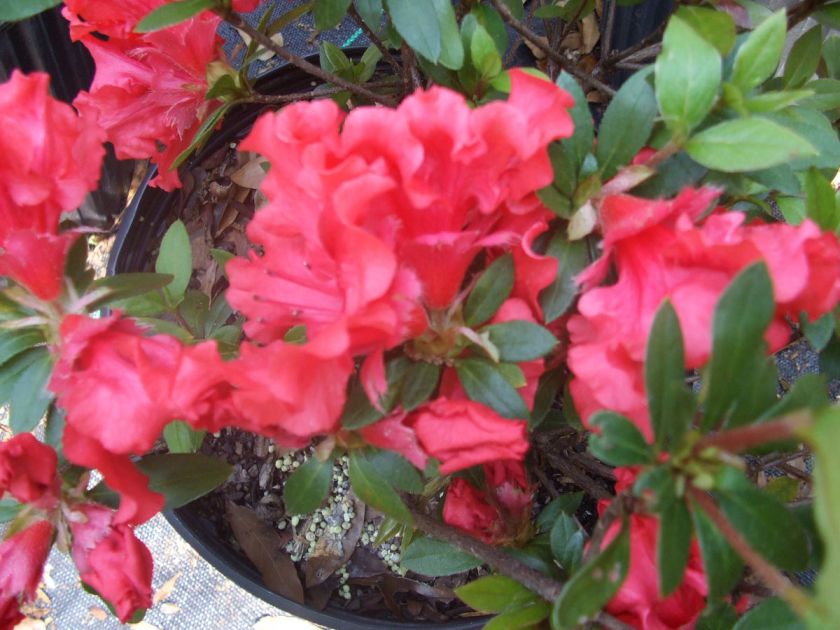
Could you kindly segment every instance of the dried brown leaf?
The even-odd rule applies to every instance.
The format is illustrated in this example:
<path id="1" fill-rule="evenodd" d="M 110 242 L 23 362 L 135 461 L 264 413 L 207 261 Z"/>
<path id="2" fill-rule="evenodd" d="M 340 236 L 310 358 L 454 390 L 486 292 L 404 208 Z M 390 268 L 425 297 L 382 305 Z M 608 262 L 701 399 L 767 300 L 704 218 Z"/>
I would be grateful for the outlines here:
<path id="1" fill-rule="evenodd" d="M 164 614 L 168 615 L 172 615 L 176 614 L 181 611 L 180 606 L 174 603 L 168 602 L 161 605 L 161 610 Z"/>
<path id="2" fill-rule="evenodd" d="M 524 40 L 525 45 L 529 48 L 536 59 L 539 60 L 544 59 L 546 55 L 544 51 L 533 43 L 527 39 Z M 540 36 L 536 38 L 539 40 L 547 46 L 549 45 L 547 37 L 543 36 Z"/>
<path id="3" fill-rule="evenodd" d="M 226 207 L 219 222 L 215 235 L 216 239 L 228 228 L 235 223 L 239 215 L 239 212 L 237 208 L 233 203 L 226 206 Z"/>
<path id="4" fill-rule="evenodd" d="M 169 598 L 179 578 L 182 574 L 182 572 L 178 572 L 158 588 L 154 594 L 153 599 L 153 606 Z"/>
<path id="5" fill-rule="evenodd" d="M 266 172 L 263 166 L 264 158 L 255 156 L 230 175 L 231 180 L 236 184 L 244 188 L 257 190 L 266 176 Z"/>
<path id="6" fill-rule="evenodd" d="M 565 36 L 561 42 L 560 47 L 564 50 L 578 50 L 581 46 L 581 36 L 578 32 L 573 32 Z"/>
<path id="7" fill-rule="evenodd" d="M 592 14 L 581 20 L 582 52 L 587 53 L 591 52 L 601 37 L 597 18 Z"/>
<path id="8" fill-rule="evenodd" d="M 303 568 L 307 588 L 321 584 L 342 566 L 346 564 L 354 552 L 365 522 L 365 504 L 352 494 L 354 514 L 349 530 L 341 529 L 341 533 L 335 534 L 331 533 L 330 529 L 336 526 L 340 527 L 344 521 L 341 503 L 337 502 L 335 508 L 324 517 L 324 528 L 325 532 L 318 540 L 314 551 L 304 563 Z"/>
<path id="9" fill-rule="evenodd" d="M 304 599 L 303 587 L 301 583 L 294 564 L 285 551 L 283 541 L 271 525 L 261 520 L 253 510 L 238 506 L 229 501 L 226 506 L 228 516 L 235 538 L 244 552 L 260 572 L 267 587 L 275 592 L 296 602 L 303 603 Z"/>
<path id="10" fill-rule="evenodd" d="M 91 606 L 88 610 L 90 616 L 99 621 L 105 621 L 108 617 L 108 612 L 101 608 L 95 606 Z"/>

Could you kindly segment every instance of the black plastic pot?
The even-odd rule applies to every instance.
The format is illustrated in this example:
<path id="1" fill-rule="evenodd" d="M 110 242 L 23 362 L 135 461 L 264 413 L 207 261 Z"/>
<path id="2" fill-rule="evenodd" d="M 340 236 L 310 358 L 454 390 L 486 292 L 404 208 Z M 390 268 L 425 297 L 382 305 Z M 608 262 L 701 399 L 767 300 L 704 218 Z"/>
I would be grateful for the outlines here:
<path id="1" fill-rule="evenodd" d="M 377 628 L 403 628 L 461 630 L 476 630 L 484 625 L 485 620 L 478 618 L 440 623 L 422 623 L 375 619 L 330 608 L 320 611 L 301 605 L 273 592 L 265 586 L 259 573 L 249 561 L 218 538 L 214 525 L 189 505 L 177 510 L 164 512 L 165 517 L 175 529 L 207 562 L 233 582 L 251 594 L 291 614 L 321 625 L 342 630 L 367 630 Z M 148 270 L 147 248 L 150 242 L 159 241 L 168 227 L 166 220 L 172 208 L 179 200 L 179 193 L 169 193 L 148 186 L 148 180 L 156 175 L 154 169 L 142 184 L 123 216 L 108 263 L 108 274 Z M 202 151 L 189 162 L 186 169 L 233 141 L 241 139 L 249 131 L 258 115 L 266 109 L 262 106 L 247 106 L 233 111 L 226 119 L 221 130 L 214 135 Z M 261 92 L 279 94 L 307 91 L 311 88 L 311 76 L 294 67 L 286 66 L 271 73 L 257 83 Z M 361 56 L 363 49 L 346 51 L 351 55 Z M 309 61 L 318 64 L 317 57 L 310 57 Z"/>

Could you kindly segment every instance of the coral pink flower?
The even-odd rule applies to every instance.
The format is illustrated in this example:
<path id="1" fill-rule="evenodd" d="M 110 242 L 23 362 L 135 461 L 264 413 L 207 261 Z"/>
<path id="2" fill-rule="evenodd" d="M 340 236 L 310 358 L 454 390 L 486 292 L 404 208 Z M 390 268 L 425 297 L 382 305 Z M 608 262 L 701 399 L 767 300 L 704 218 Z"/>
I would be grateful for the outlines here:
<path id="1" fill-rule="evenodd" d="M 767 264 L 773 284 L 776 315 L 765 336 L 771 352 L 779 349 L 790 336 L 786 317 L 797 317 L 802 310 L 813 319 L 830 310 L 840 297 L 840 245 L 834 235 L 824 234 L 809 220 L 796 227 L 783 224 L 744 223 L 743 213 L 718 211 L 701 221 L 701 215 L 717 197 L 714 189 L 685 190 L 676 199 L 654 201 L 619 195 L 604 199 L 601 209 L 605 254 L 578 277 L 586 290 L 578 304 L 579 315 L 572 317 L 568 325 L 570 336 L 569 365 L 575 377 L 570 386 L 577 408 L 584 420 L 599 409 L 611 409 L 627 415 L 651 439 L 644 384 L 643 367 L 648 334 L 657 310 L 666 297 L 672 302 L 679 318 L 685 342 L 686 368 L 700 367 L 707 361 L 711 350 L 712 320 L 717 301 L 736 274 L 750 264 L 762 260 Z M 611 262 L 617 267 L 618 281 L 611 286 L 592 288 L 604 278 Z"/>
<path id="2" fill-rule="evenodd" d="M 255 10 L 260 4 L 261 0 L 233 0 L 233 10 L 240 13 L 248 13 Z"/>
<path id="3" fill-rule="evenodd" d="M 0 217 L 0 274 L 9 276 L 46 301 L 56 298 L 61 291 L 65 257 L 75 237 L 71 234 L 57 234 L 61 212 L 79 207 L 89 191 L 97 187 L 102 159 L 104 135 L 90 116 L 78 116 L 73 108 L 52 98 L 49 94 L 49 77 L 42 73 L 26 75 L 14 70 L 10 80 L 0 86 Z"/>
<path id="4" fill-rule="evenodd" d="M 129 526 L 117 522 L 114 511 L 94 503 L 85 503 L 74 507 L 73 518 L 70 523 L 73 538 L 71 552 L 82 581 L 112 605 L 122 623 L 126 623 L 139 610 L 150 608 L 152 604 L 152 583 L 153 562 L 151 554 L 144 544 L 137 538 Z"/>
<path id="5" fill-rule="evenodd" d="M 19 609 L 20 603 L 34 598 L 52 542 L 53 528 L 47 521 L 39 521 L 0 543 L 0 630 L 11 630 L 24 618 Z"/>
<path id="6" fill-rule="evenodd" d="M 82 40 L 87 36 L 95 32 L 110 38 L 126 39 L 136 36 L 134 30 L 137 24 L 147 15 L 159 7 L 165 4 L 167 0 L 65 0 L 64 4 L 63 15 L 70 23 L 70 30 L 71 38 L 75 41 Z"/>
<path id="7" fill-rule="evenodd" d="M 500 531 L 503 527 L 498 509 L 489 503 L 484 493 L 477 489 L 464 478 L 454 478 L 448 487 L 444 504 L 442 517 L 445 523 L 464 531 L 488 544 L 496 544 Z"/>
<path id="8" fill-rule="evenodd" d="M 33 504 L 48 509 L 53 507 L 57 504 L 61 484 L 56 474 L 57 468 L 57 455 L 54 449 L 38 441 L 32 434 L 22 433 L 4 442 L 0 442 L 0 497 L 5 490 L 20 502 Z"/>

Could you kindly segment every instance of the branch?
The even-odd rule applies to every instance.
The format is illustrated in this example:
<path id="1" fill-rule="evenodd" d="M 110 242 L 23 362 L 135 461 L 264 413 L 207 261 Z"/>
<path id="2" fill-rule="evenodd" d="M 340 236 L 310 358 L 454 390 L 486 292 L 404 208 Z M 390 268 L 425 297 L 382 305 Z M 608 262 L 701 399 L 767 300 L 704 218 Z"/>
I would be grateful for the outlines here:
<path id="1" fill-rule="evenodd" d="M 767 443 L 796 438 L 801 430 L 809 426 L 813 422 L 809 411 L 799 411 L 770 422 L 760 423 L 707 435 L 698 441 L 694 449 L 694 453 L 700 453 L 708 448 L 715 448 L 732 453 L 737 453 Z"/>
<path id="2" fill-rule="evenodd" d="M 667 19 L 661 26 L 640 41 L 636 44 L 614 54 L 599 63 L 599 66 L 606 68 L 616 64 L 617 62 L 632 56 L 635 57 L 636 53 L 640 53 L 659 45 L 659 41 L 664 31 Z"/>
<path id="3" fill-rule="evenodd" d="M 787 28 L 789 30 L 810 16 L 815 11 L 828 1 L 826 0 L 803 0 L 792 7 L 789 8 L 787 12 L 788 16 L 788 23 Z"/>
<path id="4" fill-rule="evenodd" d="M 241 102 L 265 104 L 281 104 L 295 102 L 305 100 L 313 100 L 319 98 L 330 96 L 347 91 L 343 88 L 339 87 L 328 87 L 319 89 L 306 92 L 289 94 L 273 95 L 253 94 Z M 369 87 L 400 87 L 401 84 L 393 82 L 384 81 L 365 84 Z"/>
<path id="5" fill-rule="evenodd" d="M 611 97 L 617 93 L 612 88 L 588 73 L 581 70 L 562 55 L 546 43 L 535 33 L 524 24 L 515 18 L 503 0 L 490 0 L 494 7 L 500 14 L 506 23 L 523 37 L 543 52 L 562 69 L 593 88 Z"/>
<path id="6" fill-rule="evenodd" d="M 287 48 L 279 45 L 266 35 L 246 22 L 242 17 L 233 12 L 217 11 L 220 16 L 233 26 L 244 32 L 259 43 L 282 59 L 327 83 L 332 83 L 353 93 L 384 105 L 393 105 L 392 100 L 369 90 L 361 86 L 346 80 L 332 73 L 327 72 L 302 58 L 290 52 Z"/>
<path id="7" fill-rule="evenodd" d="M 401 75 L 402 68 L 390 51 L 375 32 L 370 28 L 358 12 L 354 4 L 351 3 L 348 10 L 349 14 L 366 35 L 371 42 L 377 47 L 382 54 L 383 58 L 391 65 L 397 75 Z"/>

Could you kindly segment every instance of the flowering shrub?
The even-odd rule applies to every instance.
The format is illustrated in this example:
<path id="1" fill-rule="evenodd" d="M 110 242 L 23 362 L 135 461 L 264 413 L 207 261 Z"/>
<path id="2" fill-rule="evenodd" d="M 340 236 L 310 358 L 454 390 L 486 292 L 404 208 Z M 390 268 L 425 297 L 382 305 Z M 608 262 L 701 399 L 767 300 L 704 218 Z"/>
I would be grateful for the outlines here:
<path id="1" fill-rule="evenodd" d="M 10 523 L 0 550 L 0 628 L 13 628 L 36 589 L 51 545 L 71 554 L 84 585 L 105 600 L 122 622 L 139 619 L 151 604 L 152 557 L 132 528 L 212 490 L 231 473 L 227 465 L 173 445 L 176 431 L 197 449 L 205 433 L 233 427 L 264 436 L 285 449 L 313 448 L 314 455 L 285 480 L 284 509 L 295 520 L 325 504 L 335 460 L 347 471 L 352 497 L 383 513 L 393 531 L 403 531 L 402 569 L 440 576 L 484 563 L 489 573 L 456 589 L 459 597 L 476 610 L 497 615 L 487 627 L 579 627 L 591 621 L 607 628 L 766 627 L 768 621 L 812 628 L 836 627 L 840 498 L 832 444 L 840 438 L 840 412 L 828 404 L 824 379 L 807 375 L 778 397 L 778 371 L 772 356 L 796 337 L 806 337 L 830 378 L 839 375 L 840 207 L 828 178 L 840 160 L 835 122 L 840 99 L 836 36 L 824 42 L 819 25 L 798 39 L 777 77 L 788 26 L 809 15 L 833 25 L 833 9 L 811 2 L 775 13 L 726 5 L 680 7 L 654 48 L 606 55 L 587 73 L 530 29 L 519 0 L 463 1 L 456 15 L 449 0 L 430 0 L 428 13 L 411 0 L 381 3 L 317 0 L 311 6 L 318 29 L 332 28 L 349 9 L 374 43 L 358 62 L 326 43 L 319 69 L 271 40 L 279 27 L 266 18 L 255 28 L 237 14 L 258 9 L 257 0 L 139 1 L 65 0 L 71 37 L 87 46 L 98 66 L 93 85 L 70 106 L 51 99 L 46 75 L 14 73 L 0 92 L 0 392 L 9 404 L 12 438 L 0 444 L 0 496 Z M 268 167 L 259 189 L 266 200 L 247 227 L 251 253 L 226 261 L 227 292 L 196 301 L 186 229 L 176 221 L 162 241 L 155 272 L 93 280 L 85 268 L 83 231 L 60 222 L 96 186 L 106 140 L 122 158 L 150 159 L 158 169 L 150 184 L 171 191 L 181 186 L 177 168 L 239 104 L 295 102 L 261 115 L 238 149 L 257 153 Z M 256 93 L 248 70 L 263 46 L 328 84 L 311 93 L 274 98 Z M 757 485 L 756 460 L 782 462 L 811 451 L 817 465 L 805 491 Z M 542 54 L 541 70 L 504 69 L 507 23 Z M 224 19 L 250 36 L 243 69 L 228 66 L 215 32 Z M 569 25 L 591 17 L 592 7 L 547 3 L 537 17 Z M 601 79 L 644 50 L 656 59 L 614 90 Z M 585 526 L 575 516 L 581 497 L 557 484 L 558 474 L 597 500 L 599 522 Z M 814 589 L 797 587 L 790 576 L 809 567 L 820 569 Z M 588 102 L 602 103 L 597 139 Z M 381 59 L 395 72 L 395 81 L 374 74 Z M 585 471 L 616 481 L 612 492 Z M 420 555 L 433 547 L 437 565 Z M 174 453 L 157 453 L 163 439 Z"/>

